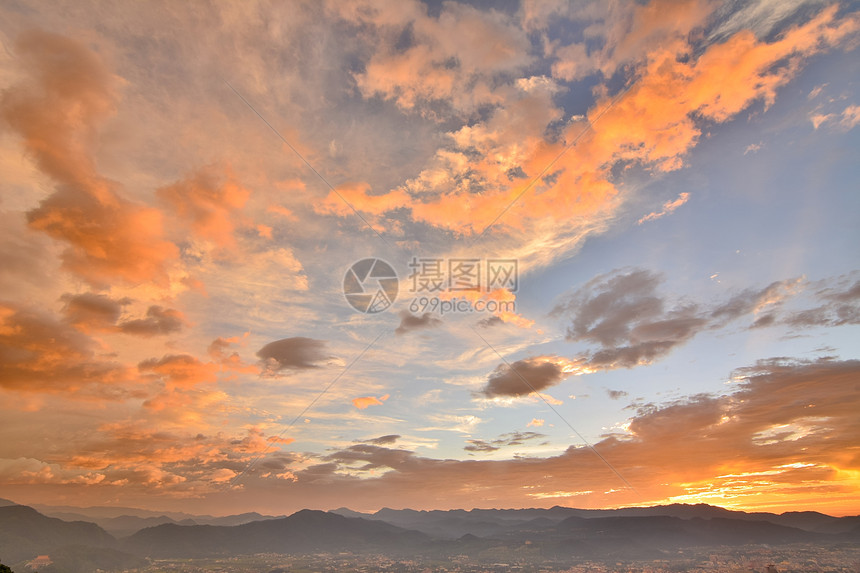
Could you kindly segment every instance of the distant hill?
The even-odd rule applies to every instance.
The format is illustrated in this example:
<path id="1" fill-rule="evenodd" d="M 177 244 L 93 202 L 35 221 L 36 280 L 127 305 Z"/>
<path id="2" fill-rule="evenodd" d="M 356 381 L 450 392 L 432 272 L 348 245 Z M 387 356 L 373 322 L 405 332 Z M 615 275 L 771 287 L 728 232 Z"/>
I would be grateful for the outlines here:
<path id="1" fill-rule="evenodd" d="M 225 526 L 240 525 L 257 521 L 269 520 L 287 517 L 283 515 L 278 516 L 264 515 L 254 512 L 250 512 L 241 514 L 219 517 L 211 517 L 197 516 L 190 518 L 198 524 L 219 525 Z"/>
<path id="2" fill-rule="evenodd" d="M 672 505 L 637 508 L 625 508 L 611 511 L 612 515 L 625 516 L 665 515 L 687 519 L 698 518 L 704 519 L 723 518 L 747 521 L 764 521 L 775 524 L 811 531 L 823 531 L 832 533 L 850 531 L 852 524 L 860 524 L 856 519 L 851 517 L 839 518 L 813 511 L 803 512 L 787 512 L 780 514 L 764 512 L 746 512 L 726 509 L 705 504 L 688 505 L 684 504 L 672 504 Z"/>
<path id="3" fill-rule="evenodd" d="M 501 555 L 527 550 L 561 558 L 579 557 L 593 559 L 619 558 L 664 558 L 682 548 L 755 544 L 782 545 L 797 543 L 837 543 L 847 540 L 841 536 L 812 532 L 767 522 L 719 517 L 707 519 L 699 517 L 686 518 L 656 515 L 593 517 L 570 516 L 559 521 L 545 517 L 520 519 L 509 513 L 490 519 L 481 511 L 469 521 L 468 512 L 424 512 L 386 513 L 403 521 L 409 520 L 432 519 L 433 527 L 466 527 L 470 522 L 473 529 L 496 529 L 493 535 L 464 534 L 455 539 L 443 538 L 399 527 L 380 520 L 345 516 L 334 513 L 305 510 L 283 519 L 260 521 L 234 527 L 163 525 L 143 530 L 122 541 L 122 548 L 126 551 L 153 558 L 194 558 L 224 555 L 263 553 L 371 552 L 444 558 L 459 554 L 478 555 Z"/>
<path id="4" fill-rule="evenodd" d="M 729 510 L 705 504 L 673 504 L 663 506 L 610 509 L 580 509 L 557 506 L 547 509 L 538 508 L 524 509 L 485 509 L 436 511 L 397 510 L 384 508 L 372 514 L 363 514 L 344 508 L 333 510 L 337 514 L 383 521 L 405 528 L 420 531 L 436 537 L 455 539 L 467 534 L 482 536 L 502 535 L 506 532 L 526 527 L 548 527 L 571 517 L 583 518 L 664 516 L 685 519 L 711 519 L 718 518 L 765 522 L 815 532 L 836 534 L 850 532 L 860 525 L 860 517 L 834 517 L 816 512 L 791 512 L 780 514 L 760 512 L 750 513 Z"/>
<path id="5" fill-rule="evenodd" d="M 81 522 L 68 522 L 55 518 L 44 516 L 31 507 L 16 505 L 0 507 L 0 559 L 8 563 L 14 563 L 35 557 L 40 554 L 48 554 L 59 547 L 73 545 L 111 548 L 116 546 L 116 540 L 101 528 L 93 523 Z"/>
<path id="6" fill-rule="evenodd" d="M 68 522 L 57 518 L 48 517 L 27 506 L 13 504 L 0 506 L 0 560 L 20 572 L 25 570 L 25 564 L 40 555 L 49 555 L 53 564 L 39 568 L 41 573 L 90 573 L 98 569 L 105 571 L 134 569 L 145 566 L 147 562 L 139 557 L 118 550 L 116 539 L 95 524 L 81 521 Z"/>
<path id="7" fill-rule="evenodd" d="M 330 513 L 341 515 L 345 517 L 370 518 L 373 518 L 373 514 L 357 512 L 345 507 L 342 507 L 335 510 L 331 510 Z"/>
<path id="8" fill-rule="evenodd" d="M 40 513 L 67 521 L 86 521 L 95 523 L 117 538 L 126 537 L 142 529 L 168 523 L 187 525 L 240 525 L 254 521 L 284 517 L 265 515 L 254 512 L 218 517 L 207 515 L 196 515 L 179 512 L 161 512 L 124 507 L 91 507 L 81 508 L 66 506 L 33 505 Z"/>
<path id="9" fill-rule="evenodd" d="M 195 517 L 193 515 L 181 512 L 176 512 L 149 510 L 137 508 L 116 506 L 93 506 L 87 507 L 65 506 L 59 506 L 40 504 L 30 504 L 41 513 L 51 516 L 58 513 L 72 514 L 86 516 L 90 518 L 113 518 L 123 516 L 132 516 L 144 518 L 166 516 L 177 521 Z M 196 516 L 199 517 L 212 518 L 212 516 Z"/>
<path id="10" fill-rule="evenodd" d="M 603 553 L 622 547 L 645 556 L 656 551 L 665 552 L 685 547 L 759 544 L 780 545 L 824 541 L 827 536 L 761 521 L 750 521 L 722 518 L 703 519 L 698 517 L 689 519 L 667 516 L 617 516 L 586 519 L 578 517 L 567 518 L 546 534 L 551 539 L 573 539 L 601 549 Z"/>
<path id="11" fill-rule="evenodd" d="M 149 517 L 144 518 L 135 516 L 125 515 L 109 518 L 92 518 L 80 513 L 64 512 L 56 512 L 49 515 L 66 521 L 87 521 L 98 525 L 113 536 L 118 538 L 122 537 L 126 537 L 142 529 L 168 523 L 178 523 L 176 521 L 167 516 Z M 187 525 L 197 525 L 195 521 L 189 519 L 179 523 Z"/>
<path id="12" fill-rule="evenodd" d="M 321 511 L 303 510 L 285 518 L 259 521 L 236 526 L 213 526 L 209 525 L 187 526 L 168 524 L 142 530 L 122 541 L 122 547 L 130 552 L 155 558 L 198 557 L 219 555 L 265 553 L 302 553 L 356 551 L 403 552 L 429 542 L 429 537 L 419 532 L 409 531 L 383 522 L 347 517 Z"/>

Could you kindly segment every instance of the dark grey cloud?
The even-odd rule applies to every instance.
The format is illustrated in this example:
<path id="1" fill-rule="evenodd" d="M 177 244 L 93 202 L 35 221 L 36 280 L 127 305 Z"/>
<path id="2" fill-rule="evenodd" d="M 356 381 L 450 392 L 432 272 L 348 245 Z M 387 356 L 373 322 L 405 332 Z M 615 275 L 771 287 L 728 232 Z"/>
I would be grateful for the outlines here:
<path id="1" fill-rule="evenodd" d="M 145 318 L 125 321 L 118 324 L 119 330 L 124 333 L 142 336 L 152 336 L 169 334 L 181 331 L 185 324 L 183 316 L 179 311 L 172 309 L 167 309 L 157 305 L 149 306 Z"/>
<path id="2" fill-rule="evenodd" d="M 628 396 L 628 392 L 624 391 L 616 390 L 607 390 L 607 393 L 610 398 L 611 399 L 615 400 Z"/>
<path id="3" fill-rule="evenodd" d="M 494 327 L 505 323 L 500 317 L 494 315 L 492 316 L 478 321 L 477 326 L 484 328 Z"/>
<path id="4" fill-rule="evenodd" d="M 335 452 L 324 457 L 324 460 L 351 466 L 361 462 L 360 470 L 368 470 L 386 467 L 395 469 L 408 464 L 410 460 L 414 455 L 413 451 L 398 449 L 391 449 L 370 444 L 359 444 Z"/>
<path id="5" fill-rule="evenodd" d="M 339 469 L 339 463 L 329 462 L 309 466 L 296 474 L 303 483 L 313 484 L 314 483 L 328 483 Z"/>
<path id="6" fill-rule="evenodd" d="M 115 300 L 105 295 L 88 292 L 76 295 L 66 294 L 60 298 L 65 303 L 62 311 L 67 322 L 84 331 L 94 330 L 117 331 L 127 334 L 147 337 L 170 334 L 181 331 L 185 324 L 184 317 L 180 311 L 155 305 L 149 307 L 144 318 L 120 320 L 124 307 L 132 303 L 132 299 L 124 298 Z"/>
<path id="7" fill-rule="evenodd" d="M 568 375 L 563 371 L 567 362 L 557 357 L 536 357 L 520 360 L 509 364 L 501 364 L 489 375 L 487 385 L 480 391 L 485 397 L 511 397 L 524 396 L 557 384 Z"/>
<path id="8" fill-rule="evenodd" d="M 569 341 L 590 343 L 597 346 L 579 358 L 585 367 L 595 369 L 631 368 L 656 361 L 705 330 L 722 328 L 734 321 L 751 316 L 755 317 L 749 328 L 764 328 L 782 324 L 795 327 L 830 326 L 860 323 L 860 280 L 850 285 L 843 277 L 840 288 L 826 288 L 819 291 L 816 297 L 825 303 L 815 308 L 787 314 L 784 307 L 805 284 L 800 277 L 775 281 L 762 288 L 751 288 L 735 293 L 726 300 L 711 306 L 687 302 L 671 304 L 671 299 L 658 291 L 662 280 L 658 274 L 644 269 L 621 269 L 595 278 L 569 296 L 554 308 L 552 313 L 569 318 L 566 336 Z"/>
<path id="9" fill-rule="evenodd" d="M 402 335 L 410 331 L 437 327 L 443 323 L 431 313 L 425 313 L 421 316 L 416 316 L 405 310 L 400 313 L 401 320 L 400 324 L 395 330 L 395 334 Z"/>
<path id="10" fill-rule="evenodd" d="M 360 440 L 360 443 L 363 443 L 377 445 L 386 445 L 395 443 L 402 436 L 393 434 L 391 435 L 386 435 L 375 438 L 364 440 Z"/>
<path id="11" fill-rule="evenodd" d="M 668 354 L 681 341 L 664 341 L 660 342 L 649 342 L 614 348 L 607 348 L 594 352 L 588 360 L 587 365 L 592 368 L 603 369 L 630 368 L 643 364 L 648 364 Z"/>
<path id="12" fill-rule="evenodd" d="M 631 329 L 637 324 L 642 324 L 662 316 L 664 309 L 663 300 L 655 294 L 661 280 L 660 276 L 644 269 L 636 269 L 626 273 L 598 276 L 576 292 L 563 304 L 556 307 L 554 313 L 564 312 L 572 315 L 572 322 L 566 331 L 568 340 L 593 342 L 604 346 L 615 346 L 629 339 Z"/>
<path id="13" fill-rule="evenodd" d="M 593 353 L 587 361 L 587 366 L 603 369 L 620 368 L 631 368 L 640 364 L 652 362 L 668 354 L 671 350 L 695 336 L 708 322 L 704 319 L 691 314 L 696 311 L 691 307 L 680 311 L 669 313 L 665 320 L 639 323 L 629 331 L 629 337 L 626 341 L 627 345 L 606 347 Z M 691 315 L 684 316 L 685 312 Z"/>
<path id="14" fill-rule="evenodd" d="M 516 431 L 503 434 L 496 439 L 489 441 L 478 439 L 467 440 L 467 445 L 463 447 L 465 451 L 474 452 L 492 452 L 508 446 L 516 446 L 523 445 L 525 442 L 546 437 L 545 434 L 529 431 Z"/>
<path id="15" fill-rule="evenodd" d="M 467 440 L 468 444 L 463 449 L 470 452 L 491 452 L 499 450 L 501 446 L 495 446 L 483 440 L 475 439 L 477 440 Z"/>
<path id="16" fill-rule="evenodd" d="M 601 346 L 585 358 L 587 366 L 600 369 L 628 368 L 653 361 L 669 353 L 674 347 L 685 342 L 707 326 L 709 321 L 695 304 L 684 304 L 668 310 L 665 297 L 657 292 L 662 279 L 659 275 L 643 269 L 634 269 L 598 276 L 574 293 L 554 309 L 554 313 L 570 316 L 571 322 L 567 329 L 567 340 L 594 343 Z"/>
<path id="17" fill-rule="evenodd" d="M 101 329 L 113 327 L 119 319 L 124 305 L 129 303 L 130 299 L 115 300 L 105 295 L 88 292 L 76 295 L 66 294 L 60 298 L 65 304 L 62 311 L 68 322 L 77 326 Z"/>
<path id="18" fill-rule="evenodd" d="M 276 459 L 272 459 L 266 459 L 259 462 L 255 464 L 257 468 L 265 470 L 273 470 L 278 471 L 284 469 L 288 466 L 288 460 Z"/>
<path id="19" fill-rule="evenodd" d="M 285 370 L 299 370 L 316 368 L 320 367 L 318 363 L 332 358 L 326 351 L 326 341 L 303 337 L 292 337 L 275 341 L 267 344 L 257 352 L 257 356 L 262 360 L 265 373 L 273 374 Z"/>
<path id="20" fill-rule="evenodd" d="M 761 328 L 773 326 L 777 321 L 778 315 L 774 312 L 769 312 L 758 317 L 753 323 L 750 328 Z"/>

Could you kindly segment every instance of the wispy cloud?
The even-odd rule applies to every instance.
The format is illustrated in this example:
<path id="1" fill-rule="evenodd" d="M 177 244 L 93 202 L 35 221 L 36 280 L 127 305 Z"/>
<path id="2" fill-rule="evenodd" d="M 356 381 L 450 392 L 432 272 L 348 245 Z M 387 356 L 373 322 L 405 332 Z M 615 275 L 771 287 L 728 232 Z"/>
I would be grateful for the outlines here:
<path id="1" fill-rule="evenodd" d="M 645 222 L 655 220 L 672 213 L 678 208 L 683 205 L 689 200 L 690 194 L 686 192 L 679 194 L 677 199 L 665 203 L 660 211 L 652 212 L 644 216 L 636 222 L 640 225 Z"/>

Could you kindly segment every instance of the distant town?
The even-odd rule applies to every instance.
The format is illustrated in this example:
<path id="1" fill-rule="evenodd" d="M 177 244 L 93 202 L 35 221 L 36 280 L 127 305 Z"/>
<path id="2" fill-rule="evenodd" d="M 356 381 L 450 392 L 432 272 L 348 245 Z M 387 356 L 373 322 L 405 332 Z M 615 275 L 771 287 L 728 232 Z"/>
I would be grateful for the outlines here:
<path id="1" fill-rule="evenodd" d="M 855 573 L 860 570 L 860 546 L 819 547 L 810 545 L 778 547 L 744 546 L 737 548 L 705 548 L 680 551 L 676 555 L 660 560 L 611 562 L 569 560 L 568 562 L 544 561 L 537 555 L 516 555 L 518 551 L 506 548 L 498 548 L 498 554 L 506 561 L 493 561 L 491 553 L 479 559 L 463 555 L 444 560 L 420 559 L 395 559 L 382 555 L 366 555 L 346 553 L 309 555 L 300 557 L 270 554 L 214 559 L 186 560 L 157 560 L 148 567 L 134 571 L 138 573 L 241 573 L 250 572 L 273 573 L 345 572 L 436 573 L 501 573 L 509 571 L 524 573 L 670 573 L 691 572 L 714 573 L 721 572 L 770 573 L 814 572 L 821 573 Z"/>

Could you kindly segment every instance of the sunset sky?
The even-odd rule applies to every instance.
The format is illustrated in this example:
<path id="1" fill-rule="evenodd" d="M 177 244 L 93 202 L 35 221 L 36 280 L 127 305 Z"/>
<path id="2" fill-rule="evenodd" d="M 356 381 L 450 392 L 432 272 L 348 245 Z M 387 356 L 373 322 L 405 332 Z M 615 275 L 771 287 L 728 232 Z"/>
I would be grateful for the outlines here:
<path id="1" fill-rule="evenodd" d="M 276 515 L 311 508 L 607 507 L 706 502 L 734 509 L 860 514 L 860 18 L 856 3 L 813 0 L 502 1 L 160 2 L 6 1 L 0 7 L 0 496 L 24 504 L 113 505 L 220 515 L 250 511 Z M 343 294 L 349 266 L 369 257 L 390 263 L 400 281 L 397 299 L 382 312 L 357 312 Z M 457 290 L 448 263 L 478 261 L 480 290 Z M 496 312 L 429 312 L 420 299 L 493 306 Z M 516 262 L 516 283 L 489 284 L 491 261 Z M 439 291 L 419 291 L 421 286 L 436 262 L 443 271 Z"/>

